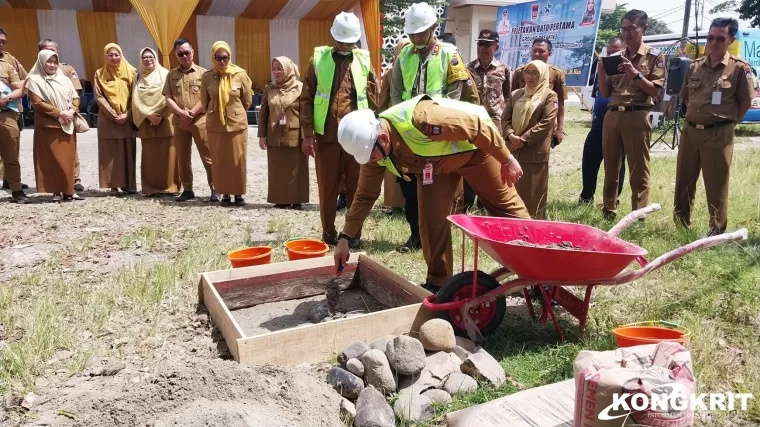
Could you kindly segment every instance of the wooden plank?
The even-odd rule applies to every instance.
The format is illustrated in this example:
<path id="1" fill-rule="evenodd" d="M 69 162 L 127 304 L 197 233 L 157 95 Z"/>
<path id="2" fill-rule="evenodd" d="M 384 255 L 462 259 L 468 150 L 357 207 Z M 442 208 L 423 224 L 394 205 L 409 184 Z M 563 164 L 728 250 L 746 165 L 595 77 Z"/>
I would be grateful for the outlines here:
<path id="1" fill-rule="evenodd" d="M 360 276 L 362 269 L 370 270 L 370 275 L 378 274 L 377 279 L 389 290 L 408 303 L 416 303 L 421 301 L 432 293 L 416 285 L 400 275 L 384 266 L 365 254 L 361 254 L 359 260 Z"/>
<path id="2" fill-rule="evenodd" d="M 284 281 L 300 281 L 311 278 L 336 278 L 335 268 L 331 265 L 321 267 L 297 269 L 271 274 L 259 274 L 255 276 L 223 281 L 213 282 L 218 292 L 223 296 L 227 293 L 240 289 L 256 288 Z M 344 267 L 343 273 L 347 276 L 352 276 L 357 267 L 357 264 L 350 264 Z"/>
<path id="3" fill-rule="evenodd" d="M 240 362 L 238 344 L 239 340 L 246 337 L 230 312 L 225 305 L 222 299 L 216 291 L 212 283 L 208 281 L 205 273 L 201 278 L 203 292 L 203 296 L 202 300 L 215 324 L 222 334 L 234 359 Z"/>
<path id="4" fill-rule="evenodd" d="M 409 333 L 414 324 L 420 324 L 429 318 L 429 312 L 419 304 L 406 306 L 313 325 L 307 325 L 295 328 L 242 339 L 237 342 L 240 363 L 253 365 L 267 363 L 285 365 L 296 365 L 304 362 L 317 363 L 328 361 L 349 344 L 359 341 L 368 343 L 386 335 L 397 335 Z"/>
<path id="5" fill-rule="evenodd" d="M 216 288 L 229 310 L 236 310 L 266 303 L 311 297 L 324 294 L 328 283 L 334 279 L 339 283 L 347 286 L 355 277 L 349 272 L 336 279 L 334 272 L 328 275 L 318 274 L 320 270 L 313 270 L 314 275 L 310 277 L 300 277 L 283 279 L 287 274 L 268 276 L 263 277 L 271 277 L 271 281 L 262 283 L 258 280 L 252 283 L 247 281 L 243 286 L 222 288 L 215 284 Z"/>
<path id="6" fill-rule="evenodd" d="M 523 391 L 482 404 L 447 414 L 446 417 L 447 427 L 532 427 L 536 426 L 549 427 L 572 427 L 574 418 L 575 394 L 575 388 L 574 379 L 564 381 Z"/>
<path id="7" fill-rule="evenodd" d="M 288 261 L 257 266 L 222 270 L 204 273 L 212 283 L 216 284 L 222 282 L 238 279 L 242 279 L 262 275 L 267 275 L 329 266 L 333 266 L 334 262 L 332 257 L 321 257 L 294 261 Z M 360 257 L 363 253 L 353 254 L 349 260 L 348 264 L 356 264 Z"/>

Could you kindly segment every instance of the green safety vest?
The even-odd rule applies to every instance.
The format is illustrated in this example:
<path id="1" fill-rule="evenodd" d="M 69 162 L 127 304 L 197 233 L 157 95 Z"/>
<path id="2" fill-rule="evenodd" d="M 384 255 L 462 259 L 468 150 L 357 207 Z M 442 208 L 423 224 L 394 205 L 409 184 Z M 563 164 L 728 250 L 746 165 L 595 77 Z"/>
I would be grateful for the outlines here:
<path id="1" fill-rule="evenodd" d="M 440 157 L 473 151 L 478 148 L 466 140 L 454 141 L 433 141 L 416 128 L 412 121 L 414 110 L 419 101 L 432 98 L 424 94 L 398 104 L 382 112 L 379 116 L 389 121 L 396 130 L 413 153 L 421 157 Z M 465 112 L 472 115 L 476 115 L 488 125 L 495 126 L 484 107 L 466 102 L 452 100 L 445 98 L 439 98 L 434 100 L 436 104 Z M 376 162 L 395 175 L 401 177 L 391 157 Z"/>
<path id="2" fill-rule="evenodd" d="M 313 128 L 315 133 L 324 135 L 324 127 L 328 112 L 335 69 L 335 62 L 332 57 L 332 47 L 328 46 L 315 47 L 313 59 L 317 80 L 317 87 L 314 102 L 314 117 Z M 369 109 L 367 95 L 367 82 L 371 67 L 369 52 L 361 49 L 353 49 L 353 59 L 350 67 L 351 79 L 357 94 L 357 109 Z"/>
<path id="3" fill-rule="evenodd" d="M 426 68 L 425 93 L 433 98 L 445 97 L 448 87 L 448 66 L 453 56 L 457 53 L 457 48 L 449 43 L 440 43 L 436 46 L 440 46 L 438 53 L 433 50 L 428 59 Z M 413 44 L 407 44 L 401 51 L 399 55 L 400 66 L 403 78 L 403 85 L 402 100 L 408 100 L 412 98 L 412 90 L 418 73 L 420 69 L 420 55 L 413 52 L 415 48 Z"/>

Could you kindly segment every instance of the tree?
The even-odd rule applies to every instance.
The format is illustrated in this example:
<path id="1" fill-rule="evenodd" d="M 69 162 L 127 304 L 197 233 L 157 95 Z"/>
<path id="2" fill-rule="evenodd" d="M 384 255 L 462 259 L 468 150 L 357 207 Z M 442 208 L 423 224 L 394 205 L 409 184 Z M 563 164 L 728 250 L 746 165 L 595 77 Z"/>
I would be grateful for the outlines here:
<path id="1" fill-rule="evenodd" d="M 735 0 L 729 0 L 718 4 L 710 10 L 710 14 L 718 14 L 726 12 L 734 11 L 738 12 L 741 19 L 748 20 L 753 27 L 760 27 L 760 0 L 742 0 L 738 2 Z"/>
<path id="2" fill-rule="evenodd" d="M 620 35 L 621 22 L 625 14 L 629 10 L 626 3 L 621 4 L 617 4 L 615 10 L 611 13 L 602 17 L 599 27 L 596 44 L 596 48 L 597 52 L 601 52 L 601 50 L 606 44 L 609 39 Z M 672 30 L 664 23 L 658 19 L 648 18 L 648 27 L 646 35 L 652 35 L 672 33 Z"/>
<path id="3" fill-rule="evenodd" d="M 384 0 L 380 2 L 381 23 L 383 30 L 383 37 L 395 36 L 403 34 L 404 18 L 404 12 L 413 4 L 421 0 Z M 394 48 L 385 48 L 382 53 L 385 59 L 392 60 L 394 52 Z M 434 8 L 447 4 L 446 0 L 430 0 L 426 2 Z"/>

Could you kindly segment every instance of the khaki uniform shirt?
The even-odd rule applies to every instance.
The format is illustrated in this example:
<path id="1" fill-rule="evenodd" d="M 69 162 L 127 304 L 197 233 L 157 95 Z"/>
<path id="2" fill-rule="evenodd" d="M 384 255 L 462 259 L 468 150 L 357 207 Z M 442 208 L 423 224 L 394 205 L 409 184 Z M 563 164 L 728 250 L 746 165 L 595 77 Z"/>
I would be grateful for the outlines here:
<path id="1" fill-rule="evenodd" d="M 79 91 L 83 89 L 81 83 L 75 70 L 71 65 L 65 63 L 61 63 L 60 68 L 65 76 L 69 78 L 74 86 L 75 90 Z"/>
<path id="2" fill-rule="evenodd" d="M 550 72 L 549 75 L 549 84 L 551 89 L 557 94 L 559 99 L 567 100 L 568 98 L 565 75 L 563 71 L 549 64 L 548 63 Z M 523 72 L 526 65 L 524 65 L 516 69 L 512 78 L 511 90 L 514 91 L 525 87 L 525 82 L 523 76 Z"/>
<path id="3" fill-rule="evenodd" d="M 179 108 L 189 110 L 193 108 L 201 99 L 201 82 L 202 76 L 209 70 L 194 64 L 186 71 L 182 70 L 180 66 L 171 70 L 168 75 L 164 86 L 162 94 L 170 98 L 176 103 Z M 199 127 L 205 125 L 206 121 L 206 114 L 199 114 L 193 119 L 193 124 Z M 179 126 L 179 117 L 176 115 L 173 119 L 175 126 Z"/>
<path id="4" fill-rule="evenodd" d="M 288 105 L 280 109 L 284 110 L 284 115 L 285 125 L 280 124 L 280 116 L 271 113 L 270 104 L 278 105 L 282 103 L 284 98 L 281 94 L 280 89 L 275 88 L 273 83 L 269 83 L 264 89 L 261 104 L 261 108 L 259 113 L 258 132 L 258 138 L 266 138 L 267 145 L 273 147 L 298 147 L 300 142 L 300 102 L 298 97 Z M 294 93 L 300 95 L 303 85 L 300 81 L 290 89 Z"/>
<path id="5" fill-rule="evenodd" d="M 483 67 L 477 59 L 466 65 L 474 77 L 474 81 L 479 95 L 481 104 L 488 112 L 497 128 L 501 130 L 501 118 L 504 111 L 505 104 L 505 100 L 510 97 L 510 85 L 511 69 L 506 65 L 494 59 L 487 67 Z"/>
<path id="6" fill-rule="evenodd" d="M 552 132 L 558 109 L 558 95 L 552 91 L 547 94 L 543 102 L 533 113 L 529 121 L 527 128 L 520 136 L 526 140 L 525 145 L 513 153 L 519 163 L 541 163 L 549 161 L 551 146 Z M 512 114 L 517 101 L 523 97 L 525 90 L 519 89 L 507 101 L 503 121 L 505 138 L 508 142 L 508 135 L 515 133 L 513 129 Z"/>
<path id="7" fill-rule="evenodd" d="M 226 124 L 222 124 L 219 114 L 219 75 L 214 71 L 208 71 L 202 75 L 201 84 L 201 102 L 206 114 L 207 131 L 218 132 L 230 132 L 248 129 L 247 111 L 252 102 L 252 83 L 246 72 L 239 72 L 231 77 L 232 90 L 225 110 Z"/>
<path id="8" fill-rule="evenodd" d="M 14 67 L 8 62 L 0 61 L 0 80 L 8 86 L 10 87 L 11 83 L 16 83 L 21 81 Z M 4 113 L 12 112 L 15 118 L 15 111 L 6 108 L 5 106 L 2 111 Z M 16 101 L 20 108 L 21 102 L 20 101 Z"/>
<path id="9" fill-rule="evenodd" d="M 7 52 L 3 52 L 5 53 L 0 54 L 0 62 L 5 62 L 11 66 L 14 69 L 20 80 L 24 80 L 27 76 L 27 72 L 22 65 L 14 56 Z M 21 100 L 18 100 L 18 105 L 19 113 L 23 112 L 23 106 Z"/>
<path id="10" fill-rule="evenodd" d="M 353 60 L 353 53 L 345 56 L 340 54 L 333 48 L 332 56 L 335 63 L 335 71 L 331 88 L 330 101 L 324 127 L 324 135 L 315 135 L 313 130 L 314 116 L 314 100 L 317 88 L 317 78 L 313 56 L 309 60 L 308 67 L 300 99 L 300 123 L 303 137 L 309 137 L 316 136 L 320 142 L 338 142 L 337 133 L 339 121 L 347 114 L 357 109 L 357 97 L 355 88 L 351 78 L 350 67 Z M 369 108 L 377 112 L 378 81 L 374 70 L 370 70 L 367 80 L 367 96 Z"/>
<path id="11" fill-rule="evenodd" d="M 462 111 L 441 106 L 429 99 L 421 101 L 416 105 L 411 123 L 432 141 L 468 140 L 480 150 L 486 152 L 502 163 L 507 163 L 510 154 L 498 129 L 492 125 L 488 125 L 478 117 Z M 455 172 L 466 164 L 472 156 L 472 152 L 465 152 L 448 156 L 423 158 L 413 153 L 399 133 L 390 125 L 390 137 L 392 148 L 390 157 L 395 163 L 400 174 L 421 174 L 427 162 L 432 163 L 434 175 Z M 355 236 L 370 212 L 379 195 L 387 169 L 371 161 L 361 166 L 358 186 L 350 213 L 346 215 L 344 232 L 350 236 Z"/>
<path id="12" fill-rule="evenodd" d="M 611 95 L 610 106 L 639 106 L 650 107 L 654 105 L 653 99 L 640 87 L 640 80 L 635 80 L 625 74 L 620 74 L 608 77 L 608 84 L 611 91 Z M 628 54 L 627 50 L 623 50 L 623 55 L 630 60 L 634 67 L 643 74 L 645 78 L 657 86 L 662 87 L 664 83 L 665 75 L 665 61 L 664 56 L 659 50 L 642 43 L 637 52 L 632 56 Z"/>
<path id="13" fill-rule="evenodd" d="M 727 120 L 738 122 L 742 120 L 738 115 L 738 108 L 740 104 L 751 103 L 754 96 L 753 75 L 749 64 L 739 57 L 733 56 L 727 52 L 720 63 L 712 65 L 709 56 L 705 56 L 693 62 L 690 66 L 680 93 L 681 98 L 687 103 L 687 110 L 686 119 L 696 124 L 706 125 Z M 713 96 L 714 92 L 719 92 L 720 99 L 717 105 L 713 104 Z"/>
<path id="14" fill-rule="evenodd" d="M 472 103 L 472 90 L 468 90 L 467 94 L 463 93 L 465 90 L 464 86 L 471 80 L 465 64 L 458 50 L 452 57 L 448 65 L 447 78 L 447 89 L 446 98 L 455 100 L 459 100 Z M 411 93 L 411 98 L 426 93 L 426 86 L 427 66 L 428 62 L 432 56 L 442 54 L 443 46 L 441 41 L 436 41 L 435 45 L 425 57 L 420 59 L 420 64 Z M 395 105 L 402 102 L 402 96 L 404 91 L 403 72 L 401 69 L 400 61 L 396 60 L 393 65 L 391 91 L 391 104 Z M 415 54 L 420 55 L 415 48 Z"/>

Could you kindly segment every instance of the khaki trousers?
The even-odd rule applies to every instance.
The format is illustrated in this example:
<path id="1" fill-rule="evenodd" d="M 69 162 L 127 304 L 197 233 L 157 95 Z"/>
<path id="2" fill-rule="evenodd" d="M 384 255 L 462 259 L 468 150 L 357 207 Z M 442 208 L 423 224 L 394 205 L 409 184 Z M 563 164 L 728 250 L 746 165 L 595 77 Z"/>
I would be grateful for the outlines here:
<path id="1" fill-rule="evenodd" d="M 649 168 L 650 160 L 649 145 L 652 131 L 651 124 L 648 118 L 648 110 L 627 112 L 609 111 L 605 116 L 603 127 L 603 154 L 605 171 L 603 193 L 604 202 L 603 211 L 609 213 L 616 213 L 617 203 L 619 174 L 624 154 L 627 161 L 630 175 L 629 180 L 632 192 L 631 199 L 632 210 L 640 209 L 646 207 L 649 202 Z"/>
<path id="2" fill-rule="evenodd" d="M 21 173 L 19 157 L 20 132 L 17 119 L 18 113 L 11 111 L 0 113 L 0 159 L 3 159 L 0 163 L 3 167 L 2 173 L 3 179 L 8 181 L 12 191 L 21 191 Z"/>
<path id="3" fill-rule="evenodd" d="M 201 126 L 192 126 L 187 130 L 182 130 L 176 125 L 173 141 L 176 151 L 178 170 L 182 185 L 184 191 L 193 191 L 192 144 L 194 140 L 207 175 L 207 182 L 212 192 L 214 192 L 211 154 L 205 125 Z"/>
<path id="4" fill-rule="evenodd" d="M 468 182 L 491 216 L 529 218 L 528 212 L 514 187 L 507 187 L 501 180 L 501 165 L 494 157 L 477 150 L 466 164 L 453 173 L 435 175 L 432 184 L 424 185 L 421 175 L 417 178 L 421 238 L 424 258 L 428 267 L 427 282 L 441 287 L 453 274 L 453 254 L 451 226 L 446 217 L 451 213 L 455 193 L 463 178 Z"/>
<path id="5" fill-rule="evenodd" d="M 335 225 L 335 221 L 337 210 L 337 199 L 340 191 L 341 181 L 341 175 L 345 174 L 345 182 L 347 209 L 350 209 L 358 184 L 360 166 L 353 157 L 344 150 L 338 142 L 323 142 L 318 140 L 315 149 L 315 163 L 319 197 L 320 215 L 323 233 L 323 241 L 335 241 L 338 235 Z M 361 237 L 360 231 L 355 237 Z"/>
<path id="6" fill-rule="evenodd" d="M 710 231 L 714 233 L 723 233 L 727 227 L 728 197 L 730 168 L 733 154 L 734 125 L 726 125 L 711 129 L 699 130 L 687 124 L 684 127 L 678 149 L 674 202 L 674 219 L 687 227 L 691 225 L 691 215 L 693 207 L 697 182 L 701 172 L 703 177 L 710 219 L 709 223 Z"/>

